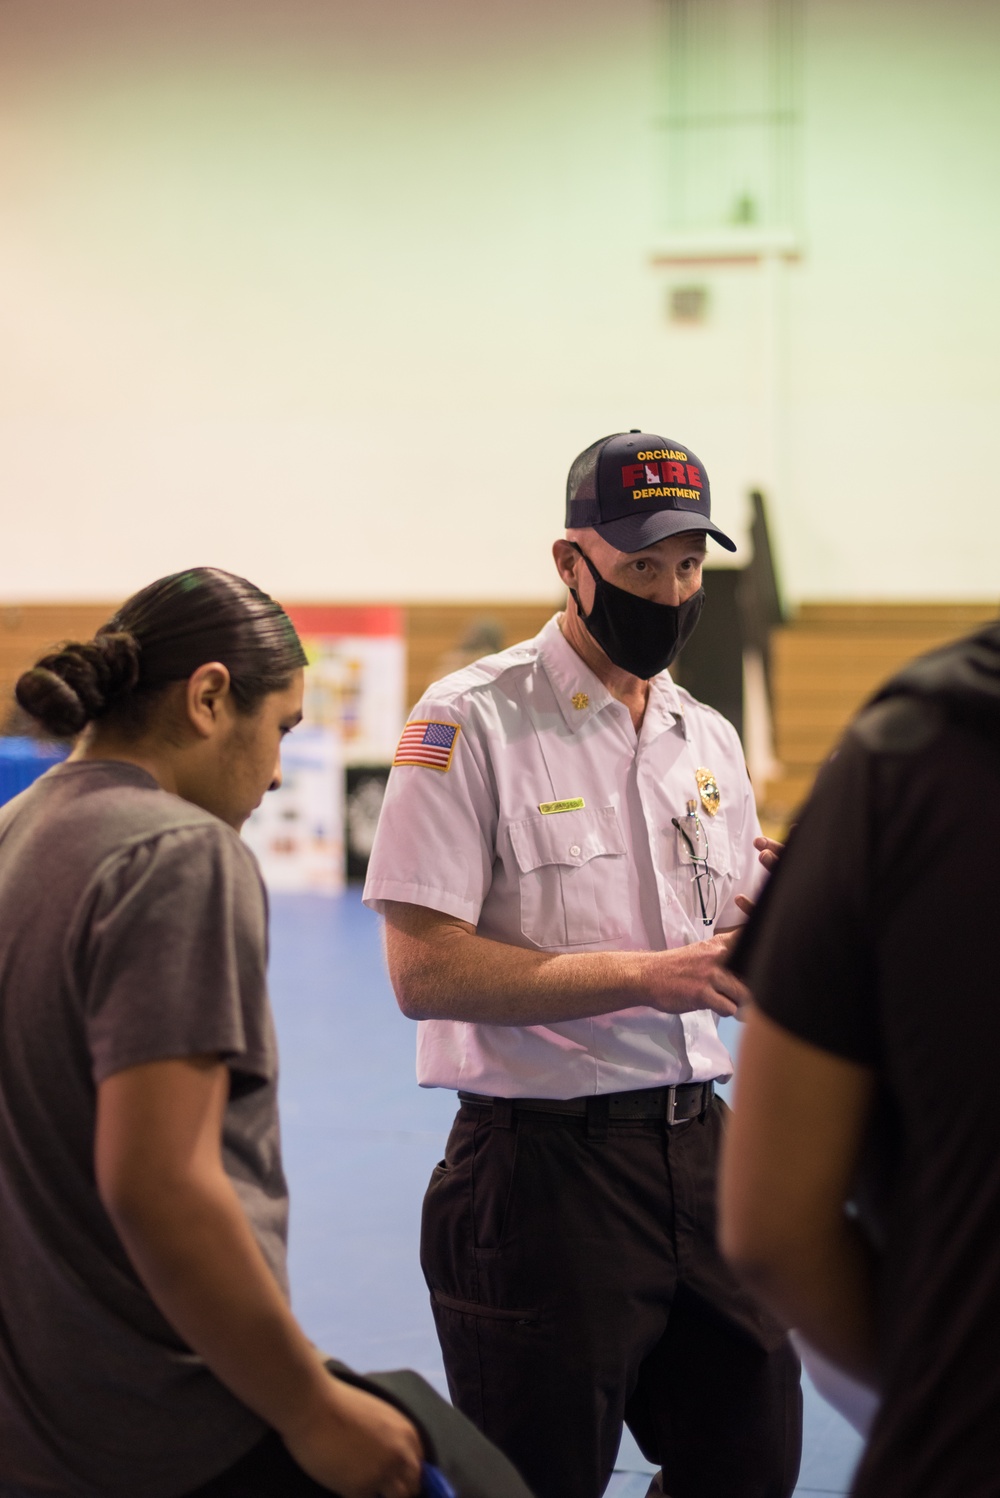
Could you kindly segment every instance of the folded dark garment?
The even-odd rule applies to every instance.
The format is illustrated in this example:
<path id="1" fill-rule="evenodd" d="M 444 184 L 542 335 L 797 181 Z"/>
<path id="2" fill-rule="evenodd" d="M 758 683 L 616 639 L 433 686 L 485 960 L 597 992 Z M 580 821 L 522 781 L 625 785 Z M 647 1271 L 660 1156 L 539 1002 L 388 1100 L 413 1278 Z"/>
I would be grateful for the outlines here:
<path id="1" fill-rule="evenodd" d="M 358 1374 L 336 1360 L 328 1359 L 325 1366 L 336 1378 L 388 1401 L 413 1421 L 423 1440 L 427 1462 L 439 1469 L 454 1489 L 458 1498 L 534 1498 L 529 1489 L 511 1462 L 463 1415 L 451 1405 L 420 1375 L 410 1370 Z"/>

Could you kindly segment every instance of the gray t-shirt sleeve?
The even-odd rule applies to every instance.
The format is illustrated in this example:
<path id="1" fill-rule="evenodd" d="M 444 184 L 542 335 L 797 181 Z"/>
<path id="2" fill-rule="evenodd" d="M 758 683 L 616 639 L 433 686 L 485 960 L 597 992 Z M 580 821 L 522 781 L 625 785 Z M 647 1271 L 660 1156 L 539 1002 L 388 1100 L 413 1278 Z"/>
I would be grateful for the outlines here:
<path id="1" fill-rule="evenodd" d="M 82 903 L 69 938 L 69 955 L 83 1012 L 95 1085 L 123 1069 L 157 1060 L 213 1054 L 225 1059 L 233 1070 L 264 1079 L 273 1073 L 274 1057 L 266 993 L 266 910 L 264 893 L 252 855 L 235 833 L 220 823 L 183 827 L 138 840 L 103 865 Z"/>

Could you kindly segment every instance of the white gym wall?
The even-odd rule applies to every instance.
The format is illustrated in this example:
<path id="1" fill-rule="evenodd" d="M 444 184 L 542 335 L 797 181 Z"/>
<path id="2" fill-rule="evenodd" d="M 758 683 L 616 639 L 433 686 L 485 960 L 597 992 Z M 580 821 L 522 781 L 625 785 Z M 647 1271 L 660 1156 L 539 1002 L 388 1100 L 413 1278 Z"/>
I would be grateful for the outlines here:
<path id="1" fill-rule="evenodd" d="M 662 150 L 664 9 L 654 0 L 507 0 L 502 7 L 443 0 L 8 0 L 0 9 L 0 600 L 117 598 L 165 571 L 207 561 L 244 573 L 281 597 L 352 599 L 540 598 L 556 592 L 547 545 L 560 526 L 565 468 L 576 451 L 604 432 L 640 425 L 690 444 L 708 465 L 719 522 L 742 533 L 745 490 L 767 485 L 787 590 L 793 598 L 980 598 L 1000 592 L 1000 515 L 994 442 L 1000 387 L 1000 215 L 995 184 L 1000 8 L 985 0 L 802 0 L 797 257 L 738 263 L 653 263 L 669 233 Z M 670 321 L 668 298 L 691 282 L 707 293 L 702 321 Z"/>

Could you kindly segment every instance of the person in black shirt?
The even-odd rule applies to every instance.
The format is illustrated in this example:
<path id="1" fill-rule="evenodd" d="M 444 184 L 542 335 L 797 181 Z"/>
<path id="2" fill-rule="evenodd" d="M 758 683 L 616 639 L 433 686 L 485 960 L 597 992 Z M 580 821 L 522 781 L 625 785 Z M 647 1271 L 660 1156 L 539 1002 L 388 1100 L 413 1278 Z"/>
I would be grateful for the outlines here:
<path id="1" fill-rule="evenodd" d="M 852 1490 L 854 1498 L 990 1498 L 1000 1491 L 996 1431 L 1000 1416 L 1000 1253 L 1000 1091 L 995 1076 L 1000 1037 L 997 961 L 989 915 L 1000 892 L 1000 623 L 914 663 L 886 686 L 853 725 L 826 767 L 732 959 L 756 998 L 741 1051 L 735 1115 L 723 1164 L 720 1232 L 724 1252 L 765 1301 L 831 1361 L 880 1392 L 880 1406 Z"/>

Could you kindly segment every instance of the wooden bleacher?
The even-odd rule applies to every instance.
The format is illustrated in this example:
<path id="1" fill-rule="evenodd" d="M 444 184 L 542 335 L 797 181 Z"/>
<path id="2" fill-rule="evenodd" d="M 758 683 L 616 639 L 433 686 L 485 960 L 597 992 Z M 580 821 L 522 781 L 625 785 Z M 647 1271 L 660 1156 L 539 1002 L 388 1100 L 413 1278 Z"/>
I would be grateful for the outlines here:
<path id="1" fill-rule="evenodd" d="M 406 606 L 407 676 L 407 709 L 416 702 L 430 683 L 479 655 L 507 647 L 534 636 L 562 604 L 554 599 L 546 602 L 517 604 L 483 603 L 411 604 Z M 495 633 L 495 641 L 490 641 L 486 652 L 476 648 L 475 641 L 488 633 Z M 473 642 L 463 648 L 463 641 Z"/>
<path id="2" fill-rule="evenodd" d="M 491 649 L 505 648 L 535 634 L 560 605 L 554 600 L 535 603 L 412 603 L 404 606 L 407 652 L 407 711 L 433 680 Z M 8 730 L 15 710 L 13 687 L 18 675 L 55 644 L 70 639 L 89 639 L 100 625 L 110 617 L 116 605 L 109 603 L 62 603 L 0 604 L 0 731 Z"/>
<path id="3" fill-rule="evenodd" d="M 56 643 L 67 640 L 85 640 L 91 638 L 96 630 L 114 611 L 115 606 L 97 603 L 54 603 L 0 604 L 0 732 L 25 731 L 25 725 L 17 720 L 19 712 L 13 694 L 14 685 L 18 676 Z"/>
<path id="4" fill-rule="evenodd" d="M 775 756 L 782 770 L 758 795 L 763 820 L 780 835 L 808 792 L 818 768 L 834 746 L 851 717 L 878 685 L 909 659 L 964 634 L 998 615 L 997 603 L 816 603 L 803 604 L 789 623 L 771 634 Z"/>
<path id="5" fill-rule="evenodd" d="M 775 753 L 781 772 L 757 790 L 763 819 L 769 831 L 781 836 L 810 787 L 819 765 L 832 748 L 852 715 L 884 678 L 910 658 L 969 631 L 1000 613 L 996 603 L 816 603 L 803 604 L 789 623 L 772 634 Z M 405 606 L 408 710 L 432 681 L 479 655 L 534 635 L 559 604 L 554 600 L 534 603 L 412 603 Z M 0 731 L 13 720 L 13 685 L 18 674 L 58 640 L 88 637 L 114 611 L 111 604 L 38 603 L 0 606 Z"/>

